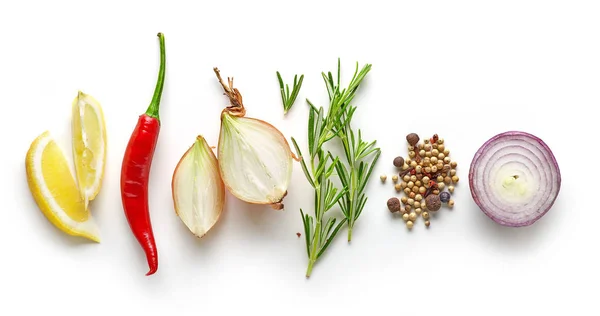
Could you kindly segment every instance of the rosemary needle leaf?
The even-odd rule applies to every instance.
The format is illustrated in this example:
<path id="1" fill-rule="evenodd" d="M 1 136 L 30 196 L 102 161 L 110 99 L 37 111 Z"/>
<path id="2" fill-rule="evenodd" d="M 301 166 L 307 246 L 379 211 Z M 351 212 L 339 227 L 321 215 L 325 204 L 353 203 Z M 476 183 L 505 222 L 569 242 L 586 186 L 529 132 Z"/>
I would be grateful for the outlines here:
<path id="1" fill-rule="evenodd" d="M 281 95 L 284 111 L 284 116 L 291 109 L 296 99 L 302 85 L 304 75 L 301 75 L 299 81 L 297 75 L 294 76 L 294 80 L 291 93 L 290 88 L 288 84 L 284 84 L 283 80 L 279 71 L 276 72 L 280 88 Z"/>

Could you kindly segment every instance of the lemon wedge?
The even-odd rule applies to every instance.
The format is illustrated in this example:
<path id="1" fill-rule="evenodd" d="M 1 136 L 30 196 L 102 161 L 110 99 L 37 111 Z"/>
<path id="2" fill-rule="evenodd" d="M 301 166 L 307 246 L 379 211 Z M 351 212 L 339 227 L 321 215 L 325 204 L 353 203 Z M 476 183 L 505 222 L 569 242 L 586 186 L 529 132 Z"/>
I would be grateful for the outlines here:
<path id="1" fill-rule="evenodd" d="M 72 173 L 65 155 L 50 133 L 46 131 L 37 137 L 31 144 L 26 156 L 26 171 L 29 188 L 38 206 L 42 212 L 54 225 L 67 234 L 84 237 L 96 242 L 100 241 L 98 227 L 91 215 L 84 201 L 81 196 L 79 188 Z"/>
<path id="2" fill-rule="evenodd" d="M 72 103 L 72 145 L 76 176 L 82 198 L 86 207 L 88 206 L 88 202 L 94 199 L 100 191 L 105 166 L 106 154 L 106 132 L 103 112 L 100 103 L 91 96 L 80 91 Z"/>

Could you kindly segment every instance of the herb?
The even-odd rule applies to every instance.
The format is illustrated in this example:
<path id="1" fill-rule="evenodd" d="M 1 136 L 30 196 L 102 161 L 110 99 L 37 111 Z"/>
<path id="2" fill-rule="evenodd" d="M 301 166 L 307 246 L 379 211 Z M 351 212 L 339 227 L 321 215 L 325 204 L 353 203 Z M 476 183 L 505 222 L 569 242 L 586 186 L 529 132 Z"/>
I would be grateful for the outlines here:
<path id="1" fill-rule="evenodd" d="M 290 93 L 289 85 L 284 83 L 282 78 L 279 72 L 277 70 L 277 75 L 280 87 L 280 89 L 284 110 L 284 116 L 290 110 L 294 103 L 301 88 L 304 77 L 304 75 L 301 75 L 298 81 L 298 75 L 295 75 L 294 78 L 293 86 L 291 94 Z"/>
<path id="2" fill-rule="evenodd" d="M 326 114 L 323 106 L 317 108 L 307 99 L 310 108 L 308 126 L 308 156 L 303 156 L 295 139 L 291 138 L 297 153 L 301 158 L 301 166 L 308 181 L 314 189 L 315 193 L 314 204 L 314 217 L 300 210 L 304 226 L 307 253 L 309 261 L 306 276 L 310 277 L 314 264 L 325 251 L 344 224 L 348 225 L 348 240 L 350 240 L 354 224 L 362 212 L 367 200 L 364 190 L 374 165 L 380 154 L 380 149 L 374 147 L 375 142 L 368 143 L 363 141 L 360 129 L 357 138 L 351 127 L 351 121 L 356 109 L 351 103 L 360 84 L 366 75 L 370 71 L 371 65 L 367 64 L 358 73 L 358 63 L 353 77 L 347 89 L 340 89 L 340 62 L 338 58 L 337 83 L 333 79 L 331 72 L 322 74 L 325 81 L 329 97 L 329 105 Z M 345 163 L 339 158 L 324 148 L 326 144 L 335 139 L 344 147 Z M 339 206 L 345 217 L 340 221 L 333 216 L 324 215 L 336 205 Z M 341 185 L 341 189 L 334 185 L 334 174 Z M 368 156 L 375 155 L 370 163 L 364 161 Z"/>

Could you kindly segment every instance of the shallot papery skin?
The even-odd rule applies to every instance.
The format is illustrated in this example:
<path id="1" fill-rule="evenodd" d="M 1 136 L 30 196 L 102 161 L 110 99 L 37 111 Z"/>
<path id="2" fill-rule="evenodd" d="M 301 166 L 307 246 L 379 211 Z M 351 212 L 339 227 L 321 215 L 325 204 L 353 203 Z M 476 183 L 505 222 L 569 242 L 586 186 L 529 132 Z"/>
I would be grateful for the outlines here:
<path id="1" fill-rule="evenodd" d="M 469 181 L 471 194 L 475 202 L 486 215 L 498 224 L 513 227 L 519 227 L 532 225 L 546 214 L 552 207 L 559 194 L 561 186 L 561 174 L 556 158 L 547 144 L 537 136 L 521 131 L 508 131 L 494 136 L 483 144 L 475 154 L 469 170 Z"/>

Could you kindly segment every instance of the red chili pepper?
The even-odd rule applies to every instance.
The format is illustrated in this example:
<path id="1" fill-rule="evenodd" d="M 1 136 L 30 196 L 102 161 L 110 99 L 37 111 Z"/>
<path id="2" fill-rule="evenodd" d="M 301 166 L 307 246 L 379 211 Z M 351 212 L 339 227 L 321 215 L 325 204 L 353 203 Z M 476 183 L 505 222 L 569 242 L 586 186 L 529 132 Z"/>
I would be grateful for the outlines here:
<path id="1" fill-rule="evenodd" d="M 158 268 L 158 255 L 149 213 L 148 200 L 148 182 L 151 165 L 160 129 L 159 106 L 164 85 L 165 69 L 165 50 L 164 37 L 162 33 L 158 33 L 160 44 L 160 68 L 156 86 L 152 100 L 144 115 L 140 115 L 136 126 L 131 136 L 123 158 L 121 174 L 121 195 L 124 212 L 133 233 L 145 252 L 150 270 L 146 274 L 147 276 L 155 273 Z"/>

